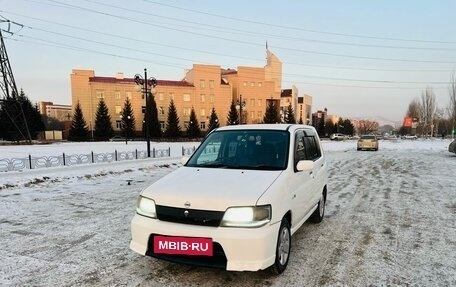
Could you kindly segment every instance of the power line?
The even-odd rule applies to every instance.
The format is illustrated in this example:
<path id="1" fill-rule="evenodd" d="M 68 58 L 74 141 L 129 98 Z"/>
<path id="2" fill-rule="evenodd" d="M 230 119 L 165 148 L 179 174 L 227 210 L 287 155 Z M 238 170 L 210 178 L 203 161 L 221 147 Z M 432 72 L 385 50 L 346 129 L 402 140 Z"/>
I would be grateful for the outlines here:
<path id="1" fill-rule="evenodd" d="M 61 4 L 70 8 L 75 9 L 82 10 L 94 13 L 112 17 L 137 23 L 171 30 L 179 32 L 201 36 L 207 38 L 216 39 L 254 46 L 262 46 L 252 42 L 237 40 L 222 37 L 214 35 L 210 35 L 179 29 L 173 28 L 166 26 L 153 24 L 149 22 L 137 20 L 132 18 L 127 17 L 113 14 L 92 9 L 71 4 L 62 3 L 58 1 L 54 0 L 47 0 L 54 3 Z M 357 59 L 372 60 L 386 61 L 401 62 L 408 62 L 442 64 L 456 64 L 456 62 L 448 61 L 439 61 L 411 59 L 387 58 L 375 57 L 359 56 L 331 53 L 308 50 L 277 46 L 273 46 L 274 48 L 287 51 L 291 51 L 312 54 L 328 56 L 340 57 Z"/>
<path id="2" fill-rule="evenodd" d="M 363 35 L 356 34 L 340 33 L 324 31 L 318 30 L 306 29 L 299 27 L 288 26 L 282 25 L 272 24 L 263 22 L 244 19 L 223 15 L 196 10 L 194 9 L 184 8 L 168 4 L 160 3 L 155 1 L 147 0 L 142 1 L 157 5 L 199 14 L 211 16 L 219 18 L 226 19 L 246 23 L 256 24 L 265 26 L 270 27 L 282 28 L 283 29 L 299 31 L 321 34 L 334 35 L 347 37 L 371 39 L 408 42 L 429 43 L 452 44 L 456 44 L 456 42 L 452 41 L 423 40 L 417 39 L 394 38 L 390 37 L 383 37 Z"/>
<path id="3" fill-rule="evenodd" d="M 264 61 L 253 58 L 236 55 L 232 55 L 220 53 L 217 53 L 212 51 L 188 48 L 189 47 L 184 48 L 176 46 L 163 44 L 146 40 L 129 37 L 123 35 L 107 33 L 79 27 L 43 19 L 24 15 L 4 10 L 0 10 L 0 12 L 5 12 L 14 15 L 51 24 L 69 28 L 111 37 L 124 39 L 137 42 L 182 50 L 198 52 L 199 53 L 209 54 L 240 59 L 244 59 L 262 62 Z M 453 70 L 431 69 L 421 69 L 417 70 L 405 69 L 383 69 L 377 68 L 355 67 L 348 67 L 329 65 L 319 65 L 304 63 L 293 63 L 284 61 L 283 64 L 324 68 L 347 70 L 383 71 L 406 72 L 450 72 Z M 51 33 L 56 33 L 51 31 L 34 27 L 28 26 L 30 28 L 38 30 L 45 31 Z"/>
<path id="4" fill-rule="evenodd" d="M 405 46 L 378 45 L 355 43 L 322 40 L 297 37 L 293 37 L 282 35 L 254 32 L 249 31 L 240 29 L 236 29 L 232 27 L 228 28 L 211 24 L 192 21 L 161 15 L 151 13 L 110 4 L 101 3 L 97 1 L 91 0 L 84 0 L 84 1 L 107 7 L 119 9 L 149 16 L 153 16 L 158 18 L 168 19 L 179 22 L 192 24 L 197 25 L 201 28 L 202 27 L 206 30 L 220 32 L 220 30 L 224 30 L 224 33 L 228 33 L 235 34 L 232 32 L 238 32 L 244 35 L 248 35 L 265 38 L 287 39 L 288 40 L 310 42 L 336 45 L 353 46 L 357 47 L 380 48 L 414 50 L 444 51 L 456 51 L 456 48 L 427 47 Z M 219 30 L 208 29 L 209 26 Z M 187 25 L 183 27 L 189 27 Z"/>

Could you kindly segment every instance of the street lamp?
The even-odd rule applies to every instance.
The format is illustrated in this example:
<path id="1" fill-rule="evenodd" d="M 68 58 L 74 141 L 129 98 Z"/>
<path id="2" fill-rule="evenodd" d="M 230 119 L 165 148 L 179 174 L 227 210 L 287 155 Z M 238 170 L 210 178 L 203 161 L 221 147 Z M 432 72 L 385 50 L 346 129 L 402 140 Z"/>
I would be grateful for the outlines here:
<path id="1" fill-rule="evenodd" d="M 129 115 L 125 118 L 125 120 L 123 116 L 121 116 L 121 120 L 124 119 L 124 124 L 123 127 L 125 131 L 125 142 L 127 146 L 128 143 L 128 135 L 127 126 L 127 122 L 128 120 L 128 123 L 131 118 L 131 116 Z"/>
<path id="2" fill-rule="evenodd" d="M 136 82 L 137 87 L 142 88 L 143 95 L 145 98 L 146 103 L 145 120 L 146 130 L 147 152 L 147 157 L 150 157 L 150 122 L 149 107 L 150 103 L 148 90 L 148 86 L 151 87 L 151 93 L 149 94 L 155 94 L 155 87 L 157 83 L 156 79 L 153 77 L 147 78 L 147 70 L 145 67 L 144 72 L 144 79 L 140 74 L 136 74 L 134 78 L 135 84 Z"/>
<path id="3" fill-rule="evenodd" d="M 239 99 L 236 103 L 236 109 L 239 110 L 239 124 L 242 125 L 243 123 L 242 117 L 243 111 L 243 107 L 244 109 L 246 102 L 242 100 L 242 96 L 241 94 Z"/>

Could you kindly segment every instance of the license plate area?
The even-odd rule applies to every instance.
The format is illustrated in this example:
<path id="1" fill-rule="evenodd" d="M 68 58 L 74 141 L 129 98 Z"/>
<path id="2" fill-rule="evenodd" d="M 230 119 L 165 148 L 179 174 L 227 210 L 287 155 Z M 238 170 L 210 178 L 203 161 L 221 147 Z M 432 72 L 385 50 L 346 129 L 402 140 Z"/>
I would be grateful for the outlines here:
<path id="1" fill-rule="evenodd" d="M 213 242 L 211 238 L 189 237 L 172 236 L 168 236 L 154 235 L 154 253 L 159 254 L 189 255 L 192 256 L 213 256 Z"/>

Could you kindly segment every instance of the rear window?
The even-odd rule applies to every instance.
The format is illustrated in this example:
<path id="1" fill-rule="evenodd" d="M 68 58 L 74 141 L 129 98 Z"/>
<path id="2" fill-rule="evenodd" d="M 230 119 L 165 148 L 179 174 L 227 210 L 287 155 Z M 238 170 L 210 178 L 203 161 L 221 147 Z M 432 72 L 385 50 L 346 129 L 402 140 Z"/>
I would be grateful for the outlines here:
<path id="1" fill-rule="evenodd" d="M 374 135 L 365 135 L 361 136 L 361 139 L 376 139 L 376 136 Z"/>

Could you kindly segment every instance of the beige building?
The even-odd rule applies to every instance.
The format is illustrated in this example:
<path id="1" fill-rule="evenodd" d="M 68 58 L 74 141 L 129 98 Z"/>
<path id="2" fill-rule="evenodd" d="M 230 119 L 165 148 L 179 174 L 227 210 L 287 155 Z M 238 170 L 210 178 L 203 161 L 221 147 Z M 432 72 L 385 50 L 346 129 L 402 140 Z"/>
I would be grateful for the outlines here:
<path id="1" fill-rule="evenodd" d="M 304 94 L 302 97 L 298 97 L 297 101 L 296 118 L 298 124 L 301 120 L 303 124 L 313 125 L 312 116 L 312 111 L 311 113 L 312 107 L 312 97 L 309 95 Z"/>
<path id="2" fill-rule="evenodd" d="M 46 115 L 46 116 L 54 118 L 60 121 L 67 121 L 71 120 L 72 114 L 72 106 L 70 105 L 64 105 L 54 104 L 53 102 L 49 102 L 40 101 L 38 104 L 39 110 L 41 115 Z"/>
<path id="3" fill-rule="evenodd" d="M 262 123 L 268 101 L 273 101 L 279 108 L 281 96 L 282 63 L 274 54 L 267 50 L 266 66 L 262 67 L 247 67 L 241 66 L 236 69 L 223 69 L 217 65 L 210 65 L 194 64 L 192 68 L 186 72 L 184 79 L 179 81 L 157 79 L 154 96 L 157 107 L 159 120 L 164 131 L 170 102 L 173 98 L 179 118 L 181 129 L 185 130 L 189 120 L 191 108 L 195 110 L 200 126 L 203 131 L 207 129 L 212 108 L 216 110 L 221 126 L 226 125 L 227 117 L 232 99 L 237 103 L 242 103 L 242 118 L 244 123 Z M 99 100 L 103 98 L 109 110 L 115 131 L 121 129 L 121 112 L 126 98 L 130 98 L 136 122 L 136 130 L 141 132 L 142 122 L 144 117 L 145 103 L 141 89 L 137 87 L 132 77 L 127 78 L 120 72 L 114 77 L 105 77 L 95 76 L 94 70 L 83 70 L 73 69 L 71 76 L 71 89 L 73 110 L 78 101 L 90 130 L 94 127 L 95 116 Z"/>

